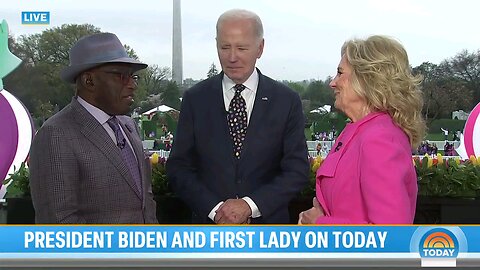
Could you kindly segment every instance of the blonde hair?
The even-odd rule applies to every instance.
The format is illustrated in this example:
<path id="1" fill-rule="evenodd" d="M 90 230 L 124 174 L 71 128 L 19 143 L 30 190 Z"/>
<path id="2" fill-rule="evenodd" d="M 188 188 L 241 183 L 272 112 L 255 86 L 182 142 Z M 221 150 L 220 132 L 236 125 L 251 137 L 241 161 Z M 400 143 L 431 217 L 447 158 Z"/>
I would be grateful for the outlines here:
<path id="1" fill-rule="evenodd" d="M 354 39 L 347 41 L 343 44 L 341 52 L 346 58 L 352 69 L 352 83 L 353 89 L 357 94 L 365 99 L 370 110 L 388 112 L 398 126 L 408 135 L 411 146 L 414 148 L 423 140 L 426 128 L 425 121 L 422 116 L 421 112 L 423 105 L 423 97 L 420 87 L 421 77 L 412 74 L 406 51 L 400 43 L 392 38 L 378 35 L 374 35 L 364 39 Z"/>

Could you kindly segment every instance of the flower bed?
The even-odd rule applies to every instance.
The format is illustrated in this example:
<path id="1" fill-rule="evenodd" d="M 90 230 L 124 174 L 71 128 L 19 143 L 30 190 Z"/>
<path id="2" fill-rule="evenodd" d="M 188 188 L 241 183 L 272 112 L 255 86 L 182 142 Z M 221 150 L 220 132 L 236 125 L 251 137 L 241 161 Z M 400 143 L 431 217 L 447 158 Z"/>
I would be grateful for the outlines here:
<path id="1" fill-rule="evenodd" d="M 480 197 L 480 158 L 472 158 L 463 161 L 458 158 L 443 159 L 440 154 L 435 158 L 427 156 L 421 158 L 413 156 L 413 163 L 416 169 L 418 178 L 418 194 L 416 223 L 480 223 L 480 216 L 476 219 L 476 213 L 480 212 L 480 200 L 476 199 Z M 187 206 L 176 197 L 169 185 L 165 170 L 166 158 L 160 158 L 155 152 L 151 157 L 152 171 L 152 187 L 157 203 L 159 219 L 159 223 L 188 223 L 190 212 Z M 309 185 L 302 191 L 298 198 L 294 199 L 290 206 L 292 223 L 296 223 L 297 212 L 310 208 L 312 199 L 315 195 L 315 173 L 324 160 L 320 157 L 310 159 L 311 168 Z M 14 181 L 8 188 L 6 198 L 23 198 L 30 199 L 28 176 L 28 169 L 23 163 L 20 168 L 4 182 Z M 169 201 L 174 202 L 169 205 Z"/>
<path id="2" fill-rule="evenodd" d="M 434 158 L 426 156 L 421 159 L 417 157 L 412 158 L 416 169 L 418 180 L 418 194 L 422 196 L 449 197 L 475 198 L 480 196 L 480 159 L 473 156 L 468 160 L 461 160 L 459 157 L 455 158 L 444 159 L 440 154 Z"/>

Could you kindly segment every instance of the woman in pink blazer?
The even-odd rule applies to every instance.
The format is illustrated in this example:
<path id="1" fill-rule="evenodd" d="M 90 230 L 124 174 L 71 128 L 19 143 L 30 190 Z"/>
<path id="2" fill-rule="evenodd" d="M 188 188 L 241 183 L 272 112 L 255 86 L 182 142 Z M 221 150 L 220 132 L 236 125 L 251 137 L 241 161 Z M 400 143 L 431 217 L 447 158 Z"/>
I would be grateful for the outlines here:
<path id="1" fill-rule="evenodd" d="M 421 115 L 423 102 L 419 85 L 420 79 L 412 75 L 406 51 L 400 43 L 393 39 L 382 36 L 372 36 L 364 40 L 357 39 L 346 41 L 341 50 L 342 57 L 337 70 L 337 75 L 330 84 L 335 96 L 335 107 L 345 113 L 351 121 L 339 136 L 327 157 L 318 170 L 316 176 L 316 196 L 313 200 L 313 207 L 299 214 L 299 224 L 412 224 L 414 219 L 417 193 L 417 179 L 411 156 L 412 150 L 422 140 L 425 130 L 425 123 Z"/>

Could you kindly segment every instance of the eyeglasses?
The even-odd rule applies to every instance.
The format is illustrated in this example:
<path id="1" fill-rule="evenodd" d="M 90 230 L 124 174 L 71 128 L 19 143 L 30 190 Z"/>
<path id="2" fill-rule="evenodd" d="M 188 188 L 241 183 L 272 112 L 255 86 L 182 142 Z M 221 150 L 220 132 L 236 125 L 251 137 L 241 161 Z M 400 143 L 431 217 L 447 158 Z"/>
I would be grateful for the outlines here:
<path id="1" fill-rule="evenodd" d="M 128 71 L 120 72 L 122 71 L 110 71 L 98 70 L 100 71 L 109 74 L 114 74 L 119 75 L 121 81 L 123 85 L 127 85 L 130 81 L 131 78 L 137 86 L 140 76 L 136 74 L 132 74 Z"/>

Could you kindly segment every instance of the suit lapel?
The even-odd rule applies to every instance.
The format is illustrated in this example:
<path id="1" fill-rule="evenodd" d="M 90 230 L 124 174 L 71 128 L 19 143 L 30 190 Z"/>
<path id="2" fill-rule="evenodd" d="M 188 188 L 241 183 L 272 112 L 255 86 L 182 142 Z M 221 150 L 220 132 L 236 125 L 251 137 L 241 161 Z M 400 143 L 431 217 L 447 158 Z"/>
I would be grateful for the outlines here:
<path id="1" fill-rule="evenodd" d="M 103 127 L 83 106 L 79 104 L 77 100 L 73 99 L 71 104 L 77 122 L 81 127 L 80 132 L 101 151 L 109 162 L 118 170 L 122 177 L 140 198 L 140 195 L 128 168 L 123 159 L 120 151 Z"/>
<path id="2" fill-rule="evenodd" d="M 212 121 L 218 121 L 218 123 L 222 123 L 220 133 L 220 138 L 226 138 L 225 143 L 226 147 L 222 147 L 222 151 L 224 151 L 224 156 L 228 157 L 232 163 L 235 163 L 235 159 L 233 155 L 233 142 L 230 135 L 228 124 L 227 113 L 228 113 L 225 107 L 225 102 L 224 98 L 222 81 L 224 74 L 222 71 L 220 74 L 216 76 L 215 80 L 213 82 L 213 91 L 211 91 L 212 95 L 211 100 L 214 100 L 213 104 L 218 104 L 219 106 L 213 110 Z"/>
<path id="3" fill-rule="evenodd" d="M 271 86 L 265 82 L 265 79 L 258 69 L 257 69 L 259 76 L 259 81 L 255 98 L 253 109 L 251 114 L 249 123 L 247 128 L 247 132 L 241 156 L 242 158 L 248 150 L 249 144 L 250 141 L 255 139 L 254 131 L 261 129 L 265 124 L 263 120 L 266 112 L 269 107 L 269 105 L 273 100 L 273 90 Z"/>

